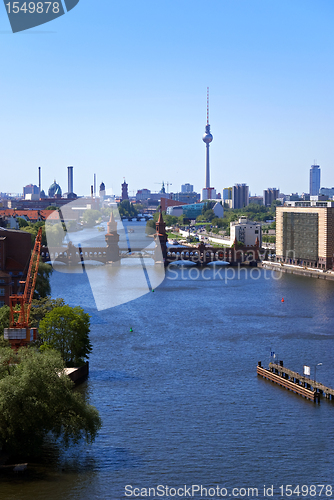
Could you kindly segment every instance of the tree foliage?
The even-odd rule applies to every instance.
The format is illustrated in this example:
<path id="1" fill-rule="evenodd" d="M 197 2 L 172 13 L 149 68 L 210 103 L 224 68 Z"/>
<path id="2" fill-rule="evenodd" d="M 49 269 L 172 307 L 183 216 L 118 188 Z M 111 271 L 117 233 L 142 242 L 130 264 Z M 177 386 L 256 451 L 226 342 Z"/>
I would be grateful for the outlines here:
<path id="1" fill-rule="evenodd" d="M 62 298 L 52 299 L 48 297 L 38 299 L 33 299 L 31 308 L 30 313 L 30 319 L 31 327 L 39 327 L 40 322 L 45 316 L 49 312 L 55 308 L 64 306 L 66 304 Z"/>
<path id="2" fill-rule="evenodd" d="M 133 204 L 131 204 L 129 200 L 123 200 L 118 204 L 118 208 L 120 216 L 123 217 L 132 218 L 137 216 L 138 215 L 138 211 L 137 210 Z"/>
<path id="3" fill-rule="evenodd" d="M 44 298 L 51 294 L 50 277 L 53 271 L 53 267 L 40 261 L 39 264 L 37 277 L 35 289 L 34 294 L 34 298 L 38 299 L 40 298 Z"/>
<path id="4" fill-rule="evenodd" d="M 101 221 L 101 212 L 97 210 L 89 209 L 87 209 L 83 214 L 82 219 L 83 223 L 87 226 L 89 227 L 93 227 L 94 226 Z"/>
<path id="5" fill-rule="evenodd" d="M 62 440 L 65 446 L 78 442 L 81 438 L 85 438 L 87 442 L 92 442 L 101 426 L 101 422 L 97 409 L 86 403 L 80 394 L 72 390 L 73 383 L 64 372 L 64 365 L 59 353 L 52 350 L 48 350 L 42 353 L 30 348 L 21 348 L 16 355 L 10 348 L 0 348 L 0 447 L 7 452 L 31 455 L 39 451 L 47 435 L 51 433 L 54 438 Z"/>
<path id="6" fill-rule="evenodd" d="M 85 313 L 81 307 L 71 307 L 67 305 L 54 308 L 49 312 L 45 316 L 40 322 L 39 327 L 39 334 L 44 346 L 44 349 L 51 348 L 55 349 L 61 353 L 62 358 L 67 366 L 78 366 L 84 363 L 84 360 L 88 358 L 92 348 L 89 340 L 90 322 L 90 318 L 89 314 Z"/>

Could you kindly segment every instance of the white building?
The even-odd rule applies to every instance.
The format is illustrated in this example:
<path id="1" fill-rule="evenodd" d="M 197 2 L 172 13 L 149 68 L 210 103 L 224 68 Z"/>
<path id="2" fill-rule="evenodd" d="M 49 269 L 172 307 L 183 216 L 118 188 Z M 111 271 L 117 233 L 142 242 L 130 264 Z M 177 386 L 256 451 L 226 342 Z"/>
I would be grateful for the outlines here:
<path id="1" fill-rule="evenodd" d="M 249 220 L 246 216 L 240 217 L 238 222 L 235 221 L 230 223 L 230 240 L 232 245 L 235 240 L 242 242 L 246 246 L 254 246 L 257 237 L 261 248 L 262 244 L 262 231 L 261 224 Z"/>

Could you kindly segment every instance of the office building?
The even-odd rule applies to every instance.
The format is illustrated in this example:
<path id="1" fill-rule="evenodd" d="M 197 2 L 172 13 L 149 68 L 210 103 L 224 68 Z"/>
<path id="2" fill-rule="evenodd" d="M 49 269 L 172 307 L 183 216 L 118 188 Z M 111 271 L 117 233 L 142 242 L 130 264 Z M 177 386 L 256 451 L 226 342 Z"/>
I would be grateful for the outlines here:
<path id="1" fill-rule="evenodd" d="M 249 205 L 249 186 L 243 183 L 244 184 L 236 184 L 232 189 L 232 208 L 234 209 L 238 209 L 243 208 Z"/>
<path id="2" fill-rule="evenodd" d="M 320 173 L 321 173 L 319 165 L 312 165 L 310 171 L 310 195 L 317 195 L 319 194 L 320 186 Z"/>
<path id="3" fill-rule="evenodd" d="M 279 190 L 275 188 L 269 188 L 263 191 L 263 202 L 266 207 L 271 207 L 272 204 L 275 199 L 276 201 L 279 197 Z"/>
<path id="4" fill-rule="evenodd" d="M 192 185 L 188 183 L 187 183 L 183 185 L 181 185 L 181 193 L 190 193 L 194 192 L 194 190 L 193 185 Z"/>
<path id="5" fill-rule="evenodd" d="M 334 243 L 334 202 L 322 201 L 313 201 L 297 202 L 290 202 L 291 206 L 276 207 L 276 258 L 278 261 L 307 267 L 312 267 L 324 269 L 333 269 Z"/>

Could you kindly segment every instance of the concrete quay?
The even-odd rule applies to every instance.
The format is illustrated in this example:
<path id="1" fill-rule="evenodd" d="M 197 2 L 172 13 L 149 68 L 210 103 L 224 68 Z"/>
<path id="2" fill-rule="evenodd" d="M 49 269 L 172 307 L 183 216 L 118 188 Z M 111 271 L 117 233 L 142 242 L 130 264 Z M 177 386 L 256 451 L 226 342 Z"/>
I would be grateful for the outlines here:
<path id="1" fill-rule="evenodd" d="M 262 261 L 257 263 L 257 267 L 270 270 L 276 271 L 279 273 L 283 273 L 296 275 L 310 277 L 319 279 L 330 280 L 334 281 L 334 272 L 330 271 L 323 271 L 325 270 L 306 268 L 301 266 L 289 265 L 291 264 L 276 263 L 269 261 Z"/>

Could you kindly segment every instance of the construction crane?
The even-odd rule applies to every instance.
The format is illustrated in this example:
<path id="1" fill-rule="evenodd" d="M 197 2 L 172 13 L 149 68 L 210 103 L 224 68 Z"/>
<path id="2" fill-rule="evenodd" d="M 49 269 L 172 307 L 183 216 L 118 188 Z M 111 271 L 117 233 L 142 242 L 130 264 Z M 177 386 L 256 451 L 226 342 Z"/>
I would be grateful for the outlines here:
<path id="1" fill-rule="evenodd" d="M 25 345 L 31 340 L 30 331 L 30 324 L 29 322 L 31 306 L 36 284 L 40 257 L 42 238 L 42 228 L 39 229 L 31 256 L 26 281 L 21 281 L 20 284 L 25 285 L 23 294 L 19 295 L 11 295 L 9 299 L 10 315 L 10 324 L 9 328 L 4 330 L 4 337 L 9 340 L 13 348 Z"/>

